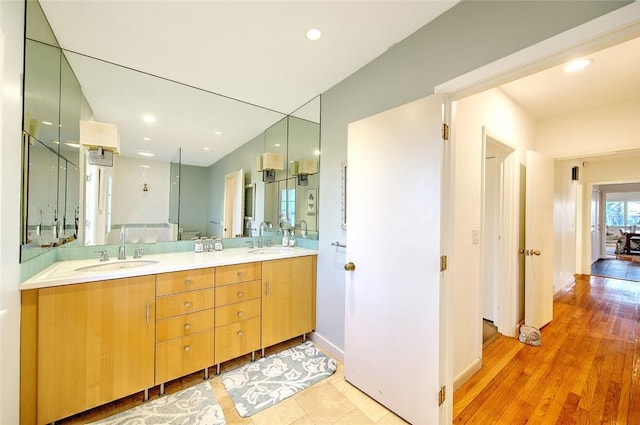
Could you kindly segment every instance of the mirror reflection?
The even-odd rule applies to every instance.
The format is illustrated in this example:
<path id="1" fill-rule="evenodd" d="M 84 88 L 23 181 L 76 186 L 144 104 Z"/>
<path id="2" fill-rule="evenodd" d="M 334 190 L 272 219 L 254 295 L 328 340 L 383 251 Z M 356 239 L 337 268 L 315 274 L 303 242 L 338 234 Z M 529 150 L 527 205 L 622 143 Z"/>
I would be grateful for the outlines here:
<path id="1" fill-rule="evenodd" d="M 22 261 L 53 247 L 64 245 L 97 245 L 117 243 L 123 225 L 126 229 L 127 243 L 148 243 L 205 237 L 257 237 L 260 231 L 281 234 L 285 230 L 299 237 L 317 238 L 320 98 L 314 99 L 289 115 L 256 106 L 58 48 L 53 35 L 40 27 L 48 27 L 36 2 L 28 1 L 25 82 L 25 174 Z M 79 146 L 79 120 L 90 120 L 116 124 L 120 138 L 120 155 L 115 155 L 112 167 L 92 165 L 87 162 L 86 149 Z M 280 153 L 285 160 L 273 183 L 264 182 L 258 159 L 266 152 Z M 152 128 L 140 116 L 150 112 L 159 118 Z M 221 145 L 225 154 L 210 153 Z"/>

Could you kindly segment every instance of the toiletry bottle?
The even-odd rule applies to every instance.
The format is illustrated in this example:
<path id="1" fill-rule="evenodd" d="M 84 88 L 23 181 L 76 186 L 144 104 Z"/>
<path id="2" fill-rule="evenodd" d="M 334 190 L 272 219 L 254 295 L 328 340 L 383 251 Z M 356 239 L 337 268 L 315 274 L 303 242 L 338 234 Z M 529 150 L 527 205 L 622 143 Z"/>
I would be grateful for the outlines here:
<path id="1" fill-rule="evenodd" d="M 294 232 L 292 229 L 291 232 L 289 236 L 288 244 L 290 247 L 294 247 L 296 242 Z"/>
<path id="2" fill-rule="evenodd" d="M 282 246 L 288 246 L 288 231 L 283 229 Z"/>

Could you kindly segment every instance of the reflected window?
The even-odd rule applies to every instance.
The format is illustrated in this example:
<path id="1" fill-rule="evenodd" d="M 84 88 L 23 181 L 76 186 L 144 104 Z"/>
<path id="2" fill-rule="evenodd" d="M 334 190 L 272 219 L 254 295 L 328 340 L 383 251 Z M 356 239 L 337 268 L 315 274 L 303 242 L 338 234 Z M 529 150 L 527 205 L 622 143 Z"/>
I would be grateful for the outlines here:
<path id="1" fill-rule="evenodd" d="M 296 215 L 295 188 L 291 189 L 282 189 L 281 194 L 280 217 L 283 219 L 288 219 L 288 222 L 293 226 L 296 221 Z"/>

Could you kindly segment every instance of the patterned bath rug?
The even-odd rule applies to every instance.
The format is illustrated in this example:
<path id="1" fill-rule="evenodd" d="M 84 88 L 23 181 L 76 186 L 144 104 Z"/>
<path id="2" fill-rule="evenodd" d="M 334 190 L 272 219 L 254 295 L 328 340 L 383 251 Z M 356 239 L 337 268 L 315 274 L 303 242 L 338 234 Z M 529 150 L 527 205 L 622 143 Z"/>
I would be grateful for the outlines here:
<path id="1" fill-rule="evenodd" d="M 215 398 L 210 383 L 207 381 L 174 393 L 166 395 L 115 415 L 93 423 L 90 425 L 139 425 L 160 424 L 183 425 L 191 424 L 206 425 L 226 425 L 222 409 Z"/>
<path id="2" fill-rule="evenodd" d="M 237 369 L 222 374 L 221 379 L 234 404 L 236 409 L 241 417 L 249 417 L 289 397 L 319 381 L 332 375 L 336 369 L 336 362 L 322 353 L 310 340 L 300 345 L 260 359 Z"/>

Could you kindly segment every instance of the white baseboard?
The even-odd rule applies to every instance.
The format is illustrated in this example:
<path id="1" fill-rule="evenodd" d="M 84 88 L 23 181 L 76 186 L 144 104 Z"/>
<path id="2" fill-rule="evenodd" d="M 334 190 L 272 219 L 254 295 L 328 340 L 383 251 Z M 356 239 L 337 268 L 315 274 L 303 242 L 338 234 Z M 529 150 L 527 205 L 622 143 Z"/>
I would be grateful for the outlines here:
<path id="1" fill-rule="evenodd" d="M 482 365 L 482 360 L 483 359 L 479 358 L 475 361 L 464 370 L 460 374 L 454 378 L 453 383 L 453 390 L 454 392 L 467 381 L 476 373 L 481 369 Z"/>
<path id="2" fill-rule="evenodd" d="M 344 364 L 344 351 L 335 345 L 320 334 L 314 331 L 311 335 L 311 340 L 335 359 Z"/>

